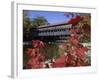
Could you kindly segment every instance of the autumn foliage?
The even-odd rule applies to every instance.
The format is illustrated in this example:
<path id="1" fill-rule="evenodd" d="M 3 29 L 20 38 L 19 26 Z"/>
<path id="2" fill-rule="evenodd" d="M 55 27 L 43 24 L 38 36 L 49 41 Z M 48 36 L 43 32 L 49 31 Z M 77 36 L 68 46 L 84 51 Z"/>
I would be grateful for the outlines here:
<path id="1" fill-rule="evenodd" d="M 87 55 L 89 50 L 88 48 L 83 46 L 79 41 L 78 39 L 78 35 L 74 34 L 70 37 L 69 41 L 69 45 L 70 43 L 71 48 L 67 48 L 69 47 L 67 44 L 68 43 L 64 43 L 67 45 L 63 45 L 66 46 L 66 52 L 62 53 L 61 54 L 59 58 L 53 58 L 48 62 L 47 63 L 47 58 L 46 53 L 44 53 L 40 50 L 43 49 L 46 47 L 46 43 L 43 42 L 39 40 L 32 40 L 32 46 L 33 46 L 32 48 L 28 48 L 26 54 L 27 52 L 27 54 L 30 58 L 27 63 L 26 66 L 26 68 L 32 69 L 32 68 L 36 69 L 37 68 L 49 68 L 64 67 L 75 67 L 82 66 L 86 66 L 90 65 L 89 60 L 88 62 Z"/>

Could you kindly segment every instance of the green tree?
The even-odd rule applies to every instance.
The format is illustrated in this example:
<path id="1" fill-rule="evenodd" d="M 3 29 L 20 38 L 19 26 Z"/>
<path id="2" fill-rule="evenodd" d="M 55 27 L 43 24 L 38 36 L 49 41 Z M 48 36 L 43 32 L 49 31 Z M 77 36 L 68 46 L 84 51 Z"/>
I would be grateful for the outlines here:
<path id="1" fill-rule="evenodd" d="M 36 27 L 44 25 L 49 24 L 47 20 L 42 16 L 37 16 L 37 17 L 33 19 L 32 23 L 32 27 Z"/>
<path id="2" fill-rule="evenodd" d="M 29 11 L 25 10 L 23 12 L 23 40 L 26 41 L 29 39 L 29 35 L 30 31 L 29 31 L 31 27 L 31 22 L 29 17 L 28 16 L 28 12 Z"/>
<path id="3" fill-rule="evenodd" d="M 23 12 L 23 27 L 27 30 L 29 30 L 31 27 L 31 21 L 29 17 L 28 16 L 28 12 L 29 11 L 25 10 Z"/>

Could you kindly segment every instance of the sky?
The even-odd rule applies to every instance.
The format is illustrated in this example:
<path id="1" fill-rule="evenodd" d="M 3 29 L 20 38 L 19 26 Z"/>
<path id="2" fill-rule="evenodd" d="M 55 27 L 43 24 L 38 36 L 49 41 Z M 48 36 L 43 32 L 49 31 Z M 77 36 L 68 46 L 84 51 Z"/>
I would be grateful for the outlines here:
<path id="1" fill-rule="evenodd" d="M 42 16 L 46 18 L 46 19 L 50 24 L 55 23 L 60 23 L 58 22 L 62 23 L 60 22 L 66 22 L 71 18 L 73 17 L 71 16 L 65 16 L 65 12 L 60 12 L 46 11 L 40 11 L 28 10 L 27 13 L 28 16 L 31 20 L 37 17 L 38 16 Z"/>

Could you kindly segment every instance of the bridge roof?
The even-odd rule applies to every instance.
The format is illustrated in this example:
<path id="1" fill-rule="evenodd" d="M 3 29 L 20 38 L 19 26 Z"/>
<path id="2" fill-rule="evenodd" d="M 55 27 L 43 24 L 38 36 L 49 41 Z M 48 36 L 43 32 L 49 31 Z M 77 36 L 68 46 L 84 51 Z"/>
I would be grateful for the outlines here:
<path id="1" fill-rule="evenodd" d="M 40 26 L 37 28 L 43 28 L 50 27 L 54 27 L 64 25 L 70 25 L 66 23 L 68 22 L 63 22 L 61 23 L 57 23 L 45 25 Z"/>
<path id="2" fill-rule="evenodd" d="M 70 25 L 74 26 L 75 25 L 81 20 L 82 20 L 82 17 L 78 16 L 74 17 L 76 18 L 73 18 L 67 22 L 64 22 L 51 24 L 39 26 L 37 27 L 38 29 L 50 27 L 54 27 L 64 25 Z"/>

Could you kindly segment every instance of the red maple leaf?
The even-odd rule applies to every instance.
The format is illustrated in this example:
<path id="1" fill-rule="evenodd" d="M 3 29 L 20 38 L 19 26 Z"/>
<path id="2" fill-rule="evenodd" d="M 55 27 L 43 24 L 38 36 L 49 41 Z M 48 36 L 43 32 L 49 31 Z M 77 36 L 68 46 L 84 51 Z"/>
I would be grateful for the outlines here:
<path id="1" fill-rule="evenodd" d="M 46 45 L 43 41 L 37 40 L 32 40 L 32 44 L 34 48 L 35 47 L 36 49 L 36 47 L 40 48 L 44 48 Z"/>
<path id="2" fill-rule="evenodd" d="M 55 62 L 53 62 L 52 67 L 65 67 L 66 56 L 65 55 L 61 55 L 58 59 L 55 60 Z"/>
<path id="3" fill-rule="evenodd" d="M 71 19 L 68 23 L 68 24 L 72 24 L 72 26 L 76 25 L 82 18 L 79 16 L 74 17 L 76 18 Z"/>

